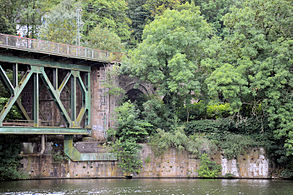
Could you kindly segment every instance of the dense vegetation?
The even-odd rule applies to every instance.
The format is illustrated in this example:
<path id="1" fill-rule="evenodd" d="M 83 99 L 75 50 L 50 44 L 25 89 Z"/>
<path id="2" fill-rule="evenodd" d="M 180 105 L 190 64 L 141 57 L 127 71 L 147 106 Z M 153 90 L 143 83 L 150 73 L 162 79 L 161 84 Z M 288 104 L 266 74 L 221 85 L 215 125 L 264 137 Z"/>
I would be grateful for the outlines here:
<path id="1" fill-rule="evenodd" d="M 73 44 L 77 44 L 79 35 L 81 45 L 114 51 L 125 51 L 129 54 L 124 60 L 120 68 L 122 74 L 128 74 L 139 78 L 144 82 L 151 83 L 156 91 L 155 95 L 145 98 L 145 102 L 137 101 L 124 103 L 117 111 L 117 129 L 109 131 L 109 139 L 112 140 L 121 160 L 121 167 L 127 173 L 138 172 L 141 164 L 137 157 L 139 149 L 138 143 L 148 142 L 156 148 L 158 155 L 170 146 L 186 150 L 196 155 L 205 162 L 210 162 L 200 154 L 212 152 L 212 150 L 221 149 L 226 157 L 233 158 L 250 147 L 261 146 L 266 148 L 268 156 L 280 171 L 281 175 L 288 177 L 293 176 L 293 116 L 293 37 L 293 2 L 289 0 L 133 0 L 56 0 L 52 1 L 44 0 L 23 1 L 19 0 L 0 1 L 0 32 L 16 34 L 16 24 L 30 27 L 26 36 Z M 79 8 L 81 22 L 77 23 Z"/>

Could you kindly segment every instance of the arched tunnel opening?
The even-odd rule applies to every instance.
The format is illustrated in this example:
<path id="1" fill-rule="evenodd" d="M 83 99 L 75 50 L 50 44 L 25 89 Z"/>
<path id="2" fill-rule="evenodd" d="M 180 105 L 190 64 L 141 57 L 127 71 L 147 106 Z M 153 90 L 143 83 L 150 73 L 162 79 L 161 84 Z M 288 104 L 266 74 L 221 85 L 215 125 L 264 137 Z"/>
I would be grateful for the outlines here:
<path id="1" fill-rule="evenodd" d="M 140 111 L 141 113 L 144 109 L 143 110 L 143 105 L 147 100 L 147 95 L 144 94 L 141 90 L 137 89 L 132 89 L 128 91 L 125 95 L 125 101 L 129 101 L 137 106 L 137 107 Z"/>

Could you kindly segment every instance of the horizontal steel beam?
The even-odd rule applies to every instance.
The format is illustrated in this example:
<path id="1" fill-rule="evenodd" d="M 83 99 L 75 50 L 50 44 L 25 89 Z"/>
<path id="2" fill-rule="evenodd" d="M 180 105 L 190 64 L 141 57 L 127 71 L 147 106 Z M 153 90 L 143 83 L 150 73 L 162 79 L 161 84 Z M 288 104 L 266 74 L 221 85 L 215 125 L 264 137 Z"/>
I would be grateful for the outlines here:
<path id="1" fill-rule="evenodd" d="M 70 70 L 75 70 L 89 72 L 91 71 L 91 67 L 89 66 L 80 65 L 76 64 L 60 63 L 58 62 L 48 61 L 36 59 L 23 58 L 14 56 L 8 56 L 1 54 L 0 55 L 0 61 L 5 62 L 14 63 L 31 65 L 36 66 L 47 67 L 54 68 L 58 68 Z"/>
<path id="2" fill-rule="evenodd" d="M 92 132 L 88 129 L 74 128 L 56 128 L 48 127 L 50 128 L 42 127 L 11 127 L 3 126 L 5 127 L 0 127 L 0 134 L 47 134 L 45 135 L 53 134 L 58 135 L 56 134 L 63 135 L 90 135 L 91 133 Z"/>

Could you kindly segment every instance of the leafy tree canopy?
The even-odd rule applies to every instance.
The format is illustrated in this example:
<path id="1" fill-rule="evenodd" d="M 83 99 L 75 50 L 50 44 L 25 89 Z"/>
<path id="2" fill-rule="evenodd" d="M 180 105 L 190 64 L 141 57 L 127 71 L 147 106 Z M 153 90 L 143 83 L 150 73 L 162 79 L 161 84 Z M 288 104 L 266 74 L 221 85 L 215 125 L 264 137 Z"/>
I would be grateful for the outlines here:
<path id="1" fill-rule="evenodd" d="M 70 44 L 75 44 L 77 39 L 76 37 L 77 31 L 76 17 L 77 15 L 75 10 L 81 6 L 77 1 L 73 0 L 63 0 L 63 1 L 52 9 L 51 9 L 49 13 L 45 15 L 45 22 L 40 28 L 40 32 L 39 37 L 46 40 Z"/>
<path id="2" fill-rule="evenodd" d="M 94 28 L 94 29 L 90 31 L 88 36 L 86 37 L 87 39 L 84 44 L 84 45 L 88 47 L 95 48 L 102 50 L 115 51 L 123 51 L 124 49 L 124 47 L 119 36 L 105 27 L 106 28 L 103 28 L 98 25 Z"/>
<path id="3" fill-rule="evenodd" d="M 218 57 L 214 59 L 214 70 L 210 77 L 206 81 L 210 91 L 210 95 L 215 97 L 219 94 L 223 95 L 226 100 L 230 102 L 237 113 L 244 105 L 249 105 L 253 108 L 261 106 L 264 117 L 268 117 L 270 127 L 274 130 L 276 138 L 284 140 L 288 155 L 293 155 L 293 136 L 292 132 L 293 126 L 293 77 L 292 60 L 293 54 L 292 50 L 293 42 L 292 36 L 293 28 L 292 26 L 293 18 L 292 12 L 293 8 L 292 1 L 288 0 L 246 0 L 241 8 L 234 6 L 229 13 L 224 16 L 224 23 L 226 27 L 224 30 L 227 34 L 223 42 L 221 51 Z"/>
<path id="4" fill-rule="evenodd" d="M 83 8 L 84 34 L 88 35 L 89 32 L 98 25 L 102 28 L 107 28 L 111 31 L 115 32 L 119 36 L 123 42 L 130 38 L 130 34 L 129 25 L 131 21 L 127 16 L 127 4 L 125 0 L 118 0 L 120 1 L 112 0 L 90 0 L 83 2 Z"/>
<path id="5" fill-rule="evenodd" d="M 175 10 L 166 10 L 162 16 L 157 16 L 155 20 L 145 27 L 143 35 L 143 41 L 136 49 L 129 53 L 130 60 L 126 61 L 124 68 L 130 70 L 131 73 L 145 81 L 148 81 L 156 87 L 158 93 L 165 97 L 166 101 L 177 99 L 178 102 L 189 99 L 193 95 L 199 95 L 201 86 L 200 84 L 201 74 L 201 61 L 209 54 L 207 48 L 211 43 L 217 41 L 211 39 L 212 35 L 212 29 L 200 14 L 198 8 L 187 3 L 181 6 L 181 11 Z"/>

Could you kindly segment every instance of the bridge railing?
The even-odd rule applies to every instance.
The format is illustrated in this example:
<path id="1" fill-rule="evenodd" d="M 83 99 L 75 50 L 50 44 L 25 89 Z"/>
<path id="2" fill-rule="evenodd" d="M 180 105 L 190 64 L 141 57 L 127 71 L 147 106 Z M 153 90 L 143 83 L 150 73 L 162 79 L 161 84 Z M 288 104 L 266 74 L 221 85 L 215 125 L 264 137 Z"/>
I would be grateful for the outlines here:
<path id="1" fill-rule="evenodd" d="M 118 52 L 111 52 L 103 50 L 94 49 L 85 47 L 66 44 L 52 42 L 43 40 L 33 39 L 23 37 L 4 34 L 0 34 L 0 47 L 17 49 L 20 50 L 24 50 L 33 52 L 42 53 L 61 56 L 76 58 L 86 59 L 96 61 L 111 62 L 116 61 L 120 61 L 121 57 L 122 57 L 122 53 Z"/>

